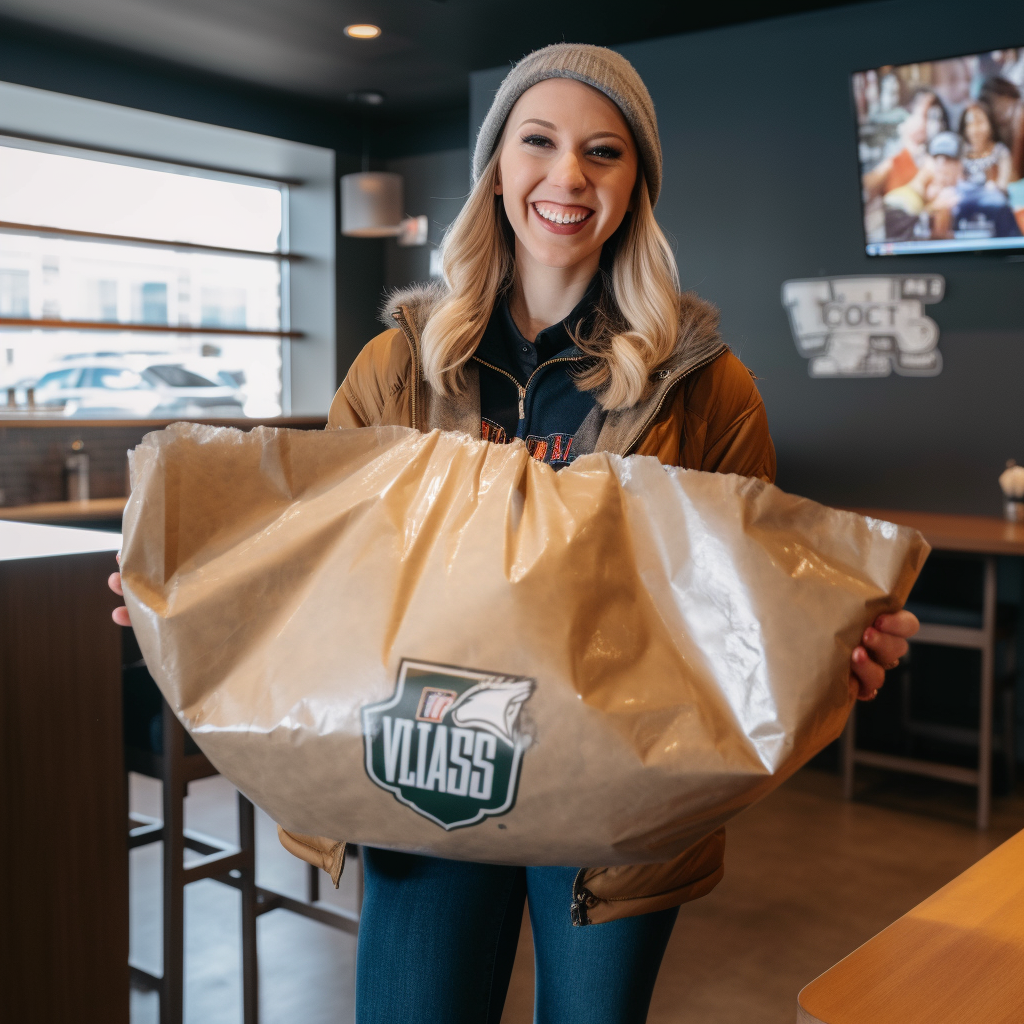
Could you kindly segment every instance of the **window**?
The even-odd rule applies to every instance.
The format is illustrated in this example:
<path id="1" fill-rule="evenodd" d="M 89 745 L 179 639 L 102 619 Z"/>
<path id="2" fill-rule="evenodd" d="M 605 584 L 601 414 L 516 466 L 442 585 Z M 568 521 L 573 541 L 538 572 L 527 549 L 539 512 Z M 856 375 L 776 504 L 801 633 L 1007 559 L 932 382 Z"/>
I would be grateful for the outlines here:
<path id="1" fill-rule="evenodd" d="M 90 283 L 90 308 L 88 312 L 92 315 L 88 318 L 103 321 L 118 321 L 118 282 L 114 280 L 97 280 Z"/>
<path id="2" fill-rule="evenodd" d="M 82 418 L 277 415 L 287 410 L 287 369 L 288 313 L 288 184 L 0 137 L 0 344 L 7 354 L 0 364 L 0 387 L 15 400 L 14 415 L 34 412 Z"/>
<path id="3" fill-rule="evenodd" d="M 0 316 L 11 317 L 25 317 L 29 315 L 29 274 L 27 270 L 21 269 L 0 269 Z"/>

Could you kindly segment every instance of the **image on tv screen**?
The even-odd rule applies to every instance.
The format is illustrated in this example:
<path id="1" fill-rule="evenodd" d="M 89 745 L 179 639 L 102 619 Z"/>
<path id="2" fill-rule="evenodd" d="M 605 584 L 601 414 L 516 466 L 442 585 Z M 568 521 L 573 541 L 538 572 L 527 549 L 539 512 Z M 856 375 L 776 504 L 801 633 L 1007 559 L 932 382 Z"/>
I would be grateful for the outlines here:
<path id="1" fill-rule="evenodd" d="M 1024 248 L 1024 46 L 914 64 L 886 66 L 853 74 L 853 91 L 856 108 L 866 247 L 868 255 Z"/>

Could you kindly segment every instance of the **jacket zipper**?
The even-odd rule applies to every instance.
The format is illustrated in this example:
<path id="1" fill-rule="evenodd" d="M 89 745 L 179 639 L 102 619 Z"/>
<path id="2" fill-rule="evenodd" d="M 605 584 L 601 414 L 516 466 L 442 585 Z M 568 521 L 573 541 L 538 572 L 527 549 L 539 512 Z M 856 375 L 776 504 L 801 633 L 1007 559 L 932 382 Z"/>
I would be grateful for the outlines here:
<path id="1" fill-rule="evenodd" d="M 418 345 L 405 316 L 402 306 L 392 312 L 392 316 L 399 324 L 410 346 L 412 357 L 412 368 L 410 384 L 410 401 L 411 425 L 418 430 L 416 416 L 416 401 L 420 371 L 420 361 L 418 351 Z"/>
<path id="2" fill-rule="evenodd" d="M 591 892 L 582 885 L 582 879 L 586 870 L 582 868 L 578 872 L 574 880 L 572 894 L 573 899 L 570 908 L 571 925 L 578 927 L 589 925 L 588 908 L 596 905 L 597 900 Z"/>
<path id="3" fill-rule="evenodd" d="M 694 372 L 708 365 L 720 356 L 722 352 L 718 352 L 713 355 L 690 367 L 667 384 L 657 405 L 621 452 L 622 456 L 628 456 L 632 451 L 634 446 L 641 440 L 664 405 L 666 399 L 678 383 Z"/>
<path id="4" fill-rule="evenodd" d="M 656 407 L 633 436 L 622 452 L 623 456 L 627 456 L 642 437 L 661 410 L 667 397 L 677 383 L 698 370 L 708 365 L 721 355 L 719 351 L 689 368 L 666 386 Z M 417 343 L 402 309 L 400 307 L 391 314 L 399 324 L 411 348 L 413 359 L 413 370 L 410 391 L 410 401 L 412 424 L 416 427 L 416 403 L 420 365 Z M 557 357 L 542 364 L 531 374 L 524 388 L 512 374 L 473 355 L 474 360 L 511 380 L 517 389 L 519 400 L 519 422 L 525 421 L 525 402 L 527 391 L 535 376 L 541 369 L 558 362 L 577 361 L 586 357 Z"/>
<path id="5" fill-rule="evenodd" d="M 480 364 L 508 378 L 517 388 L 519 399 L 518 413 L 520 423 L 525 422 L 525 402 L 528 389 L 534 378 L 540 371 L 554 364 L 563 362 L 578 361 L 585 358 L 584 356 L 564 357 L 555 357 L 539 365 L 531 374 L 527 381 L 525 387 L 510 373 L 476 356 L 470 357 Z"/>

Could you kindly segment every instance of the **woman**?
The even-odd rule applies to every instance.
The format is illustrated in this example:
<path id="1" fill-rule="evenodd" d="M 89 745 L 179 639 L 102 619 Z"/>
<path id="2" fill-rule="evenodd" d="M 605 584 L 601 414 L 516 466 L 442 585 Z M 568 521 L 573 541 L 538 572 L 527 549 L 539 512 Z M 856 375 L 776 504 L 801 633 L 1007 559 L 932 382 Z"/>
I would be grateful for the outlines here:
<path id="1" fill-rule="evenodd" d="M 533 456 L 558 468 L 595 449 L 656 456 L 664 463 L 773 479 L 776 465 L 764 409 L 749 373 L 717 337 L 715 310 L 692 295 L 679 296 L 674 256 L 652 213 L 661 184 L 661 153 L 652 101 L 634 69 L 619 55 L 599 47 L 558 44 L 528 55 L 510 72 L 495 98 L 475 146 L 473 192 L 445 239 L 443 258 L 447 286 L 395 295 L 388 308 L 392 327 L 370 341 L 351 368 L 330 409 L 331 427 L 395 424 L 460 430 L 500 443 L 522 439 Z M 718 832 L 668 864 L 609 868 L 494 866 L 365 849 L 365 896 L 360 924 L 356 1014 L 359 1022 L 499 1023 L 526 898 L 529 902 L 536 954 L 536 1021 L 643 1022 L 679 904 L 709 892 L 721 877 L 725 833 Z M 903 612 L 880 619 L 853 653 L 851 681 L 862 699 L 872 699 L 917 626 L 914 617 Z M 340 871 L 343 843 L 284 833 L 285 846 L 314 863 Z"/>
<path id="2" fill-rule="evenodd" d="M 926 88 L 915 93 L 909 104 L 909 116 L 899 125 L 899 134 L 902 146 L 896 153 L 880 161 L 874 168 L 863 175 L 862 182 L 865 201 L 869 201 L 877 196 L 886 194 L 911 182 L 927 158 L 928 143 L 940 132 L 948 129 L 948 120 L 945 109 L 936 93 Z"/>

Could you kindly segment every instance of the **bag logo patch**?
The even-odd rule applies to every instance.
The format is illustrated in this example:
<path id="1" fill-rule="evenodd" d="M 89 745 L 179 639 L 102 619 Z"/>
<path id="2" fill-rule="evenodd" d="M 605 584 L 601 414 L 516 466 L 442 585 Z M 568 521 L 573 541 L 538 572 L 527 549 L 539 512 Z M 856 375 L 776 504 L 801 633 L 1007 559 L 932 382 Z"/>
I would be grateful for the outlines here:
<path id="1" fill-rule="evenodd" d="M 506 814 L 515 804 L 523 753 L 531 741 L 519 728 L 520 712 L 534 691 L 534 680 L 403 659 L 393 695 L 389 699 L 362 708 L 366 772 L 371 780 L 398 800 L 446 830 L 473 825 L 490 816 Z"/>

